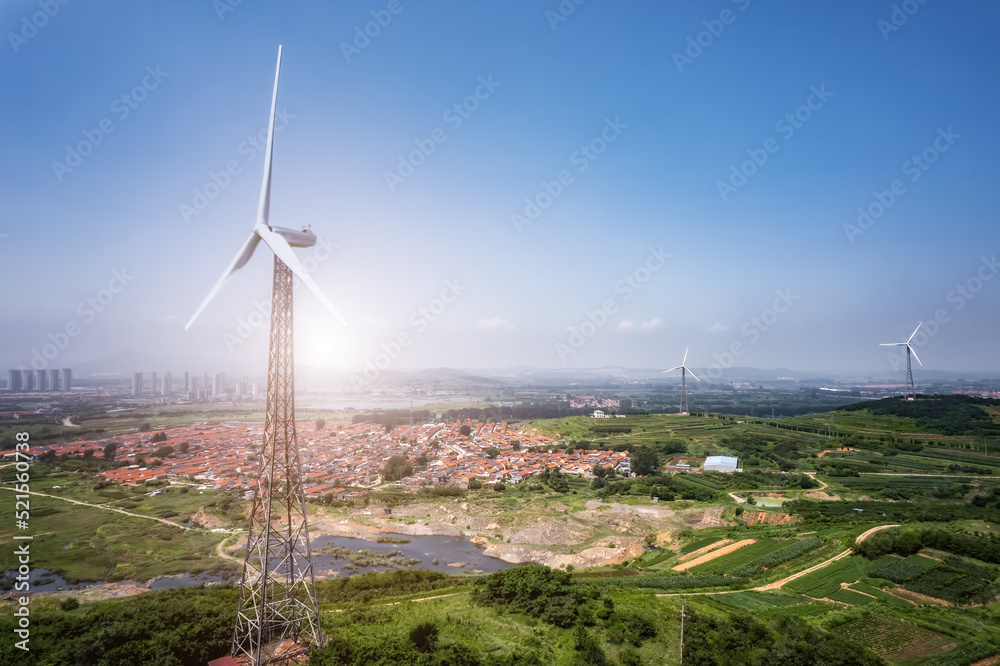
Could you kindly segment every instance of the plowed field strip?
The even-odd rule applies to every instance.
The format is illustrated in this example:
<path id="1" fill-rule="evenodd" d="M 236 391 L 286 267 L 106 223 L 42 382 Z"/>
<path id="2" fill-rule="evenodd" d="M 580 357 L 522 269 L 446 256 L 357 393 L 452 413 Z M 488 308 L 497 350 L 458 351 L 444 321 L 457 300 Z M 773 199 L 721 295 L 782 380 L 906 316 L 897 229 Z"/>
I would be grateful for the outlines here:
<path id="1" fill-rule="evenodd" d="M 740 541 L 710 552 L 703 555 L 697 558 L 678 565 L 672 568 L 676 571 L 682 572 L 720 557 L 726 555 L 746 546 L 756 543 L 756 539 L 745 539 Z"/>

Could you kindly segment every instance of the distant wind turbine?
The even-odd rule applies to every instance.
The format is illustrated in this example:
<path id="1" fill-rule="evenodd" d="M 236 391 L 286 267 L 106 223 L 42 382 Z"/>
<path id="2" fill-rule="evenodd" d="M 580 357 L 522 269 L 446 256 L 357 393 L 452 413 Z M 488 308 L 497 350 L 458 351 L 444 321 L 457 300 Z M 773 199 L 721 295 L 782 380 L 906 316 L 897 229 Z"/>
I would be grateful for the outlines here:
<path id="1" fill-rule="evenodd" d="M 688 354 L 689 346 L 687 346 L 683 357 L 682 364 L 676 367 L 663 371 L 664 373 L 671 372 L 675 370 L 681 370 L 682 382 L 682 388 L 680 410 L 679 414 L 686 415 L 689 413 L 688 408 L 688 402 L 686 390 L 686 374 L 690 373 L 696 380 L 700 382 L 700 380 L 691 370 L 686 367 L 686 361 Z"/>
<path id="2" fill-rule="evenodd" d="M 922 363 L 910 343 L 913 339 L 923 322 L 920 322 L 907 341 L 894 343 L 881 343 L 880 346 L 904 346 L 906 349 L 907 366 L 906 387 L 904 396 L 907 401 L 915 401 L 915 391 L 911 365 L 911 354 L 922 367 Z"/>

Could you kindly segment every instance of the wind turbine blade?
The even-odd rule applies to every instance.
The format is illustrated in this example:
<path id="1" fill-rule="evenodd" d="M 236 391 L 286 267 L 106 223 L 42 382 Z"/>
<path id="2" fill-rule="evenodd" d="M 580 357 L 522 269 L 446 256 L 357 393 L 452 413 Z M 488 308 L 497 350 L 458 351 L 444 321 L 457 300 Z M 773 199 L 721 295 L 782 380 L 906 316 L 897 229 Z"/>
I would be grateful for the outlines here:
<path id="1" fill-rule="evenodd" d="M 683 360 L 681 365 L 684 366 L 686 365 L 686 361 L 688 354 L 689 350 L 689 346 L 687 346 L 685 352 Z"/>
<path id="2" fill-rule="evenodd" d="M 263 180 L 260 195 L 257 219 L 257 224 L 268 225 L 272 166 L 272 155 L 275 117 L 276 113 L 276 103 L 280 70 L 282 48 L 280 44 L 279 46 L 271 108 L 270 113 L 269 126 L 265 154 Z"/>
<path id="3" fill-rule="evenodd" d="M 906 343 L 880 343 L 879 347 L 880 346 L 905 346 L 908 344 Z"/>
<path id="4" fill-rule="evenodd" d="M 920 360 L 912 346 L 908 344 L 906 345 L 910 352 L 918 362 L 922 367 L 922 362 L 920 362 Z"/>
<path id="5" fill-rule="evenodd" d="M 253 253 L 260 240 L 260 236 L 256 232 L 252 232 L 250 236 L 246 241 L 209 293 L 185 326 L 185 330 L 189 329 L 200 314 L 234 273 L 245 265 Z"/>
<path id="6" fill-rule="evenodd" d="M 920 322 L 917 327 L 908 339 L 907 344 L 912 341 L 913 338 L 916 334 L 922 324 L 922 322 Z"/>
<path id="7" fill-rule="evenodd" d="M 668 369 L 663 371 L 665 373 L 670 372 L 681 369 L 684 366 L 676 366 L 676 367 Z"/>
<path id="8" fill-rule="evenodd" d="M 688 368 L 686 368 L 687 373 L 694 377 L 696 380 L 700 382 L 700 379 Z"/>
<path id="9" fill-rule="evenodd" d="M 325 295 L 320 288 L 310 276 L 284 237 L 271 230 L 265 226 L 261 225 L 256 228 L 256 232 L 273 252 L 334 316 L 340 325 L 346 329 L 348 323 Z"/>

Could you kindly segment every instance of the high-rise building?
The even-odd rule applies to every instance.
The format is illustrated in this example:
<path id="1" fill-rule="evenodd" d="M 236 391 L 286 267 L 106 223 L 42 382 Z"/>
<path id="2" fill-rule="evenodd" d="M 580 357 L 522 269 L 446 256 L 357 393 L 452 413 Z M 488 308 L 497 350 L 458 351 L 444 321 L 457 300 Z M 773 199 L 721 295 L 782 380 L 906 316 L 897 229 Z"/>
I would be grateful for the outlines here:
<path id="1" fill-rule="evenodd" d="M 169 397 L 171 393 L 171 389 L 172 379 L 170 372 L 166 372 L 163 378 L 162 382 L 162 386 L 161 395 L 164 397 Z"/>
<path id="2" fill-rule="evenodd" d="M 225 395 L 226 391 L 225 382 L 225 373 L 215 373 L 212 388 L 212 395 L 216 396 Z"/>
<path id="3" fill-rule="evenodd" d="M 189 372 L 185 371 L 183 377 L 183 391 L 186 395 L 191 389 L 190 378 Z"/>
<path id="4" fill-rule="evenodd" d="M 8 371 L 8 382 L 7 387 L 10 392 L 22 392 L 22 375 L 20 370 L 13 369 Z"/>
<path id="5" fill-rule="evenodd" d="M 35 370 L 35 390 L 41 392 L 46 392 L 48 384 L 46 370 L 42 369 Z"/>
<path id="6" fill-rule="evenodd" d="M 137 397 L 142 395 L 143 385 L 143 372 L 133 372 L 131 393 L 133 397 Z"/>
<path id="7" fill-rule="evenodd" d="M 72 370 L 69 368 L 63 368 L 62 371 L 62 384 L 61 388 L 62 392 L 67 393 L 71 392 L 72 378 Z"/>
<path id="8" fill-rule="evenodd" d="M 34 390 L 34 372 L 30 369 L 22 370 L 22 392 L 30 392 Z"/>
<path id="9" fill-rule="evenodd" d="M 154 370 L 151 374 L 150 395 L 154 396 L 158 394 L 158 388 L 159 390 L 157 379 L 157 374 Z"/>
<path id="10" fill-rule="evenodd" d="M 209 374 L 207 373 L 203 373 L 202 382 L 202 387 L 205 391 L 206 397 L 208 397 L 212 388 L 212 384 L 210 383 Z"/>
<path id="11" fill-rule="evenodd" d="M 54 392 L 59 391 L 59 384 L 60 374 L 58 369 L 50 369 L 48 372 L 49 376 L 49 380 L 48 385 L 49 391 Z"/>

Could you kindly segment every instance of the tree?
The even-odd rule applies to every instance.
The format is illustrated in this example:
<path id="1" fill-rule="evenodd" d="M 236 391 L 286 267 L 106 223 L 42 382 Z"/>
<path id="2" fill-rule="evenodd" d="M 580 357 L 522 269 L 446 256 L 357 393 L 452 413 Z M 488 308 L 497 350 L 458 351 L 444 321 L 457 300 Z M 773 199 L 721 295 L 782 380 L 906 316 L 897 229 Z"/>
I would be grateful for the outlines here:
<path id="1" fill-rule="evenodd" d="M 491 459 L 495 459 L 500 453 L 500 450 L 495 447 L 488 447 L 483 451 L 485 456 Z"/>
<path id="2" fill-rule="evenodd" d="M 103 450 L 103 456 L 105 460 L 112 461 L 114 460 L 117 448 L 117 444 L 112 442 L 106 445 Z"/>
<path id="3" fill-rule="evenodd" d="M 608 469 L 597 463 L 593 468 L 593 474 L 595 478 L 603 479 L 608 475 Z"/>
<path id="4" fill-rule="evenodd" d="M 182 454 L 186 454 L 188 451 L 190 446 L 189 442 L 185 441 L 180 444 L 179 449 Z"/>
<path id="5" fill-rule="evenodd" d="M 168 457 L 173 454 L 174 450 L 172 446 L 167 445 L 158 448 L 153 452 L 153 456 L 160 459 Z"/>
<path id="6" fill-rule="evenodd" d="M 167 435 L 162 431 L 154 434 L 150 439 L 150 443 L 158 443 L 164 441 L 168 439 Z"/>
<path id="7" fill-rule="evenodd" d="M 468 425 L 462 425 L 459 430 L 460 434 L 467 437 L 471 434 L 471 427 Z"/>
<path id="8" fill-rule="evenodd" d="M 630 454 L 630 469 L 636 474 L 642 476 L 646 476 L 654 473 L 659 462 L 657 454 L 652 448 L 645 446 L 639 446 Z"/>
<path id="9" fill-rule="evenodd" d="M 319 431 L 323 430 L 326 424 L 325 420 L 321 418 L 317 418 L 315 422 L 315 431 Z"/>
<path id="10" fill-rule="evenodd" d="M 381 471 L 383 479 L 387 481 L 396 481 L 402 478 L 409 476 L 413 473 L 413 465 L 407 461 L 406 457 L 401 455 L 395 455 L 390 457 Z"/>

